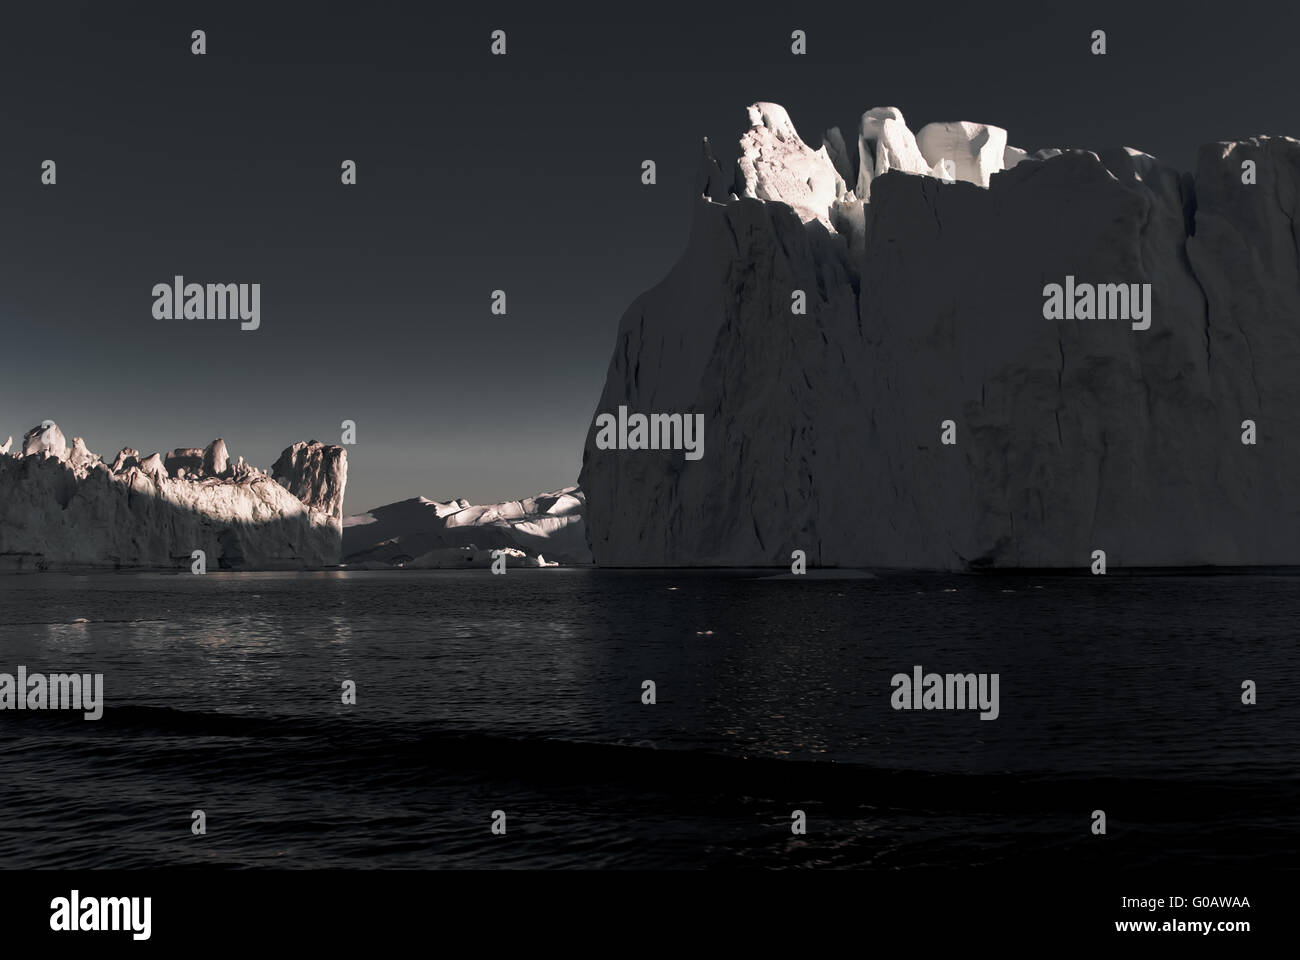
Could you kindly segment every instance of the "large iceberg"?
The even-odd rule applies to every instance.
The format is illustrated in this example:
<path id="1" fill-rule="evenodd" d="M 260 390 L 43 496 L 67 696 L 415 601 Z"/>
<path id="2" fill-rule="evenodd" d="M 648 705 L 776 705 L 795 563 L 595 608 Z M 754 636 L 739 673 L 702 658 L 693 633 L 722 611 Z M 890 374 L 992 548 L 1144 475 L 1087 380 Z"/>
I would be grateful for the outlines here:
<path id="1" fill-rule="evenodd" d="M 343 495 L 348 472 L 345 448 L 314 442 L 296 444 L 285 450 L 269 474 L 245 463 L 242 457 L 231 463 L 225 442 L 219 438 L 205 448 L 184 448 L 145 457 L 132 448 L 123 449 L 110 465 L 88 449 L 80 437 L 68 444 L 57 424 L 47 421 L 27 432 L 18 453 L 10 453 L 12 439 L 0 447 L 0 571 L 191 568 L 194 550 L 203 550 L 208 569 L 302 569 L 337 565 L 341 559 Z"/>
<path id="2" fill-rule="evenodd" d="M 874 108 L 861 117 L 856 146 L 834 129 L 817 150 L 804 144 L 783 108 L 752 105 L 734 176 L 725 174 L 706 140 L 687 250 L 662 282 L 635 300 L 622 319 L 596 415 L 618 412 L 704 414 L 704 457 L 692 462 L 676 450 L 608 448 L 592 420 L 579 482 L 587 497 L 587 534 L 598 565 L 777 565 L 802 549 L 811 564 L 931 569 L 1088 567 L 1099 549 L 1112 567 L 1300 564 L 1300 499 L 1292 491 L 1300 465 L 1300 307 L 1300 140 L 1266 136 L 1204 146 L 1192 176 L 1133 149 L 1025 151 L 1010 145 L 1001 127 L 968 122 L 929 124 L 913 135 L 897 107 Z M 1149 285 L 1150 326 L 1047 310 L 1047 289 L 1067 282 Z"/>

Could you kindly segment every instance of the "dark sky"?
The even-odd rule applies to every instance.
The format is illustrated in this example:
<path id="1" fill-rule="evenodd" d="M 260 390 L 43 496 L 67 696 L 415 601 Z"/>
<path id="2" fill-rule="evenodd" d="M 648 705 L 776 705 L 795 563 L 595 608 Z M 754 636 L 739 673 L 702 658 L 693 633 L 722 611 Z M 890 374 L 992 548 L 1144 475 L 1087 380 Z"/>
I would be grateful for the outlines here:
<path id="1" fill-rule="evenodd" d="M 816 145 L 827 125 L 851 130 L 865 108 L 898 105 L 914 130 L 935 119 L 998 123 L 1019 147 L 1133 145 L 1189 169 L 1199 143 L 1261 133 L 1300 135 L 1294 47 L 1300 15 L 1281 4 L 770 4 L 616 4 L 587 16 L 553 4 L 301 4 L 89 3 L 4 8 L 0 28 L 0 440 L 48 417 L 107 457 L 128 444 L 146 453 L 225 437 L 233 453 L 267 467 L 290 441 L 315 438 L 337 443 L 343 418 L 358 422 L 347 500 L 348 513 L 414 495 L 487 501 L 528 495 L 575 482 L 619 317 L 631 299 L 663 276 L 684 245 L 700 138 L 708 135 L 727 164 L 751 101 L 782 102 L 806 141 Z M 154 320 L 151 287 L 179 273 L 196 282 L 261 282 L 262 329 L 241 333 L 236 321 Z M 1089 55 L 1090 31 L 1108 30 L 1108 56 Z M 489 56 L 489 33 L 507 30 L 508 56 Z M 359 162 L 358 186 L 339 184 L 341 160 Z M 789 54 L 793 28 L 809 32 L 808 56 Z M 489 314 L 490 291 L 507 290 L 509 315 Z M 58 186 L 39 185 L 43 159 L 57 160 Z M 207 29 L 208 55 L 190 55 L 192 29 Z M 641 160 L 657 160 L 659 184 L 640 184 Z"/>

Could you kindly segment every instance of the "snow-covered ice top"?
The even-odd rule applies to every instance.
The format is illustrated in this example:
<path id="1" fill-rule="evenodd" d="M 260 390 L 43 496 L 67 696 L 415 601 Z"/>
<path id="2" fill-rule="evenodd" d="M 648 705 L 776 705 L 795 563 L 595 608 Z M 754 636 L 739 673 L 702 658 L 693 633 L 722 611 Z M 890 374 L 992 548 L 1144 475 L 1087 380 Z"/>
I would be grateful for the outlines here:
<path id="1" fill-rule="evenodd" d="M 832 211 L 839 205 L 868 203 L 872 181 L 892 170 L 954 182 L 965 181 L 987 189 L 993 174 L 1016 165 L 1027 156 L 1025 151 L 1007 144 L 1007 131 L 994 125 L 963 121 L 929 123 L 914 135 L 898 107 L 875 107 L 862 114 L 858 126 L 856 170 L 839 127 L 827 130 L 820 147 L 813 149 L 801 139 L 785 107 L 771 102 L 756 102 L 747 108 L 750 127 L 741 137 L 735 191 L 738 196 L 784 202 L 794 209 L 805 223 L 815 219 L 833 231 Z"/>

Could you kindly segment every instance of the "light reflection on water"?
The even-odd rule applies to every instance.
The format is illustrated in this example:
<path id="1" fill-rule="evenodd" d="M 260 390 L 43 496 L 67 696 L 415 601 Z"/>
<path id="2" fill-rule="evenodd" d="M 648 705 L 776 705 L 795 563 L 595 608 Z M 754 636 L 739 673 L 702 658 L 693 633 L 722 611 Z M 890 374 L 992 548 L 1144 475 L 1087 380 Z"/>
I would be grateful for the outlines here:
<path id="1" fill-rule="evenodd" d="M 517 753 L 506 738 L 523 737 L 747 758 L 1013 778 L 1126 776 L 1294 785 L 1300 758 L 1300 725 L 1284 697 L 1266 696 L 1252 709 L 1239 703 L 1239 681 L 1249 676 L 1263 692 L 1285 689 L 1300 665 L 1291 629 L 1300 611 L 1295 581 L 1286 577 L 991 580 L 971 577 L 763 578 L 731 572 L 512 571 L 503 579 L 475 571 L 434 571 L 10 577 L 0 584 L 0 667 L 104 673 L 109 718 L 95 729 L 2 715 L 0 856 L 22 856 L 15 830 L 43 836 L 53 857 L 73 863 L 88 849 L 118 866 L 200 855 L 161 826 L 154 808 L 162 796 L 184 809 L 198 795 L 238 813 L 216 862 L 425 866 L 431 856 L 450 865 L 670 865 L 758 858 L 745 799 L 689 770 L 637 777 L 643 761 L 616 754 Z M 814 839 L 759 847 L 814 864 L 896 864 L 944 858 L 978 831 L 974 812 L 874 812 L 872 788 L 809 797 L 794 784 L 790 798 L 838 825 Z M 1002 716 L 986 723 L 972 713 L 894 711 L 889 678 L 915 664 L 939 671 L 999 672 Z M 520 824 L 538 843 L 533 852 L 491 853 L 459 831 L 504 796 L 535 814 Z M 439 737 L 451 730 L 485 735 L 481 751 L 459 752 Z M 99 839 L 86 840 L 63 825 L 74 800 Z M 265 729 L 210 729 L 221 717 L 265 718 Z M 1025 819 L 1028 834 L 1069 815 L 1047 809 Z M 578 843 L 556 826 L 572 820 L 601 843 Z M 340 702 L 344 680 L 356 682 L 356 706 Z M 644 680 L 656 682 L 657 703 L 640 702 Z M 989 840 L 989 857 L 1021 855 Z M 607 811 L 603 827 L 584 814 L 593 805 Z M 1294 838 L 1295 818 L 1270 821 Z M 166 708 L 176 714 L 132 713 L 129 708 Z"/>

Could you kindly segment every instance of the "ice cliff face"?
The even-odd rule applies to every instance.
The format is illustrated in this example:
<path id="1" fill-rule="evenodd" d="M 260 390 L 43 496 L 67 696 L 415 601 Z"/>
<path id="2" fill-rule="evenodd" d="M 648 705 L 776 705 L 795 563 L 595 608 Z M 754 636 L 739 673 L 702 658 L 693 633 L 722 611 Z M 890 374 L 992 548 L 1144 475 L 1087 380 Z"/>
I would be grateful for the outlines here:
<path id="1" fill-rule="evenodd" d="M 231 464 L 224 440 L 217 439 L 205 449 L 185 448 L 146 457 L 127 447 L 109 464 L 90 451 L 79 437 L 69 447 L 59 426 L 48 421 L 26 433 L 19 453 L 10 454 L 11 442 L 0 447 L 0 570 L 25 571 L 89 568 L 190 568 L 193 550 L 204 550 L 208 568 L 267 569 L 319 567 L 338 564 L 341 558 L 342 500 L 348 468 L 343 447 L 301 442 L 285 450 L 270 476 L 246 464 L 241 456 Z"/>
<path id="2" fill-rule="evenodd" d="M 812 564 L 945 569 L 988 567 L 1088 568 L 1093 550 L 1105 550 L 1109 566 L 1300 564 L 1300 498 L 1292 494 L 1300 459 L 1300 260 L 1297 235 L 1300 141 L 1266 137 L 1202 147 L 1194 177 L 1135 150 L 1026 152 L 1008 145 L 1005 130 L 977 123 L 929 124 L 913 136 L 896 107 L 864 113 L 855 143 L 832 129 L 816 151 L 802 142 L 783 108 L 755 104 L 734 176 L 723 173 L 706 141 L 693 224 L 685 253 L 663 282 L 635 301 L 622 319 L 597 414 L 616 411 L 703 413 L 706 425 L 703 459 L 687 462 L 677 450 L 599 449 L 593 420 L 581 474 L 591 549 L 601 565 L 785 565 L 799 548 Z M 1124 319 L 1045 319 L 1044 288 L 1068 276 L 1092 283 L 1151 284 L 1151 327 L 1137 331 Z M 1258 443 L 1242 444 L 1246 419 L 1257 424 Z M 941 423 L 951 420 L 956 445 L 941 444 Z M 806 314 L 791 312 L 795 290 L 806 294 Z"/>
<path id="3" fill-rule="evenodd" d="M 390 504 L 343 520 L 344 555 L 347 563 L 377 568 L 401 566 L 407 568 L 489 566 L 493 549 L 506 549 L 509 566 L 539 566 L 553 563 L 578 564 L 591 562 L 583 521 L 585 499 L 581 489 L 570 487 L 551 493 L 489 505 L 473 505 L 463 499 L 440 502 L 421 497 Z"/>

